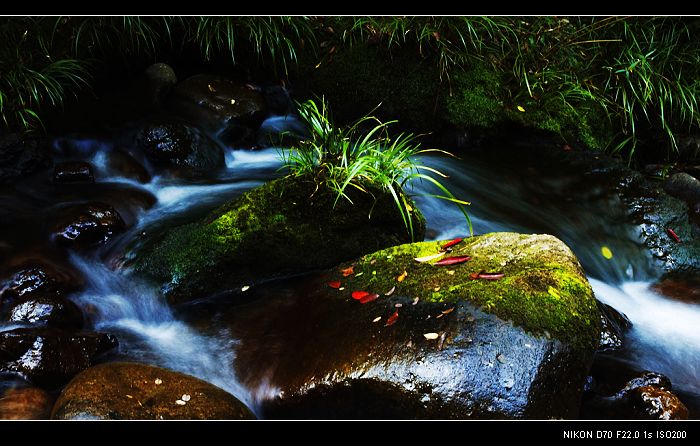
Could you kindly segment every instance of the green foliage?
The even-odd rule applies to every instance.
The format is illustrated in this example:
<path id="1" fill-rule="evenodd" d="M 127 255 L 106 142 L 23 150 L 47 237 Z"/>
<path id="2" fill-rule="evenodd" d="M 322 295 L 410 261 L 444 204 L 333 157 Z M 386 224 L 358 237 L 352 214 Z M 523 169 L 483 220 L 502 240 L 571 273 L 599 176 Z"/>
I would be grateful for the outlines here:
<path id="1" fill-rule="evenodd" d="M 346 191 L 350 187 L 369 194 L 369 185 L 390 193 L 412 238 L 414 234 L 411 215 L 413 211 L 402 191 L 414 180 L 426 181 L 436 186 L 442 194 L 433 196 L 455 203 L 464 215 L 471 233 L 473 232 L 471 222 L 464 208 L 469 203 L 458 199 L 438 180 L 433 176 L 444 177 L 442 173 L 417 161 L 418 155 L 430 152 L 447 153 L 437 150 L 421 149 L 414 135 L 402 133 L 393 138 L 389 133 L 389 127 L 394 121 L 384 123 L 369 114 L 342 128 L 334 126 L 326 101 L 321 98 L 320 107 L 312 99 L 299 105 L 299 114 L 309 130 L 310 137 L 286 154 L 282 153 L 285 166 L 296 176 L 313 175 L 318 185 L 336 192 L 336 204 L 340 198 L 353 202 Z"/>

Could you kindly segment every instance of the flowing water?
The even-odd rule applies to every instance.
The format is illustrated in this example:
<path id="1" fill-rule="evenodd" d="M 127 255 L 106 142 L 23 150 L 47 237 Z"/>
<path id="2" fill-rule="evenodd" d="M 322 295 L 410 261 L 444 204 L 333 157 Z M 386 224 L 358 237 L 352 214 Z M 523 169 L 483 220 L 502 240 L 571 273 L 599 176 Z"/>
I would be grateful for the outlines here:
<path id="1" fill-rule="evenodd" d="M 236 379 L 233 367 L 236 340 L 226 331 L 204 334 L 179 318 L 153 286 L 141 282 L 115 264 L 115 254 L 134 239 L 192 219 L 280 174 L 279 149 L 253 151 L 226 147 L 226 167 L 207 178 L 195 180 L 160 174 L 143 183 L 113 167 L 109 160 L 118 141 L 64 137 L 55 141 L 56 158 L 89 160 L 96 168 L 96 186 L 54 188 L 47 173 L 23 181 L 13 190 L 0 190 L 5 230 L 2 243 L 9 257 L 47 255 L 55 263 L 66 262 L 84 276 L 84 289 L 71 297 L 86 311 L 95 329 L 116 334 L 121 343 L 115 357 L 151 363 L 191 374 L 226 389 L 253 408 L 263 389 L 245 389 Z M 614 192 L 589 182 L 583 173 L 526 166 L 505 159 L 489 160 L 474 156 L 460 160 L 426 156 L 422 161 L 450 176 L 443 181 L 456 195 L 473 203 L 469 210 L 476 234 L 497 231 L 552 234 L 564 240 L 579 257 L 599 300 L 626 314 L 634 325 L 622 355 L 638 367 L 664 373 L 689 399 L 700 393 L 700 306 L 671 300 L 653 292 L 650 287 L 660 272 L 639 240 L 638 228 L 627 221 L 625 209 Z M 131 228 L 90 254 L 53 252 L 47 245 L 42 221 L 50 218 L 57 203 L 84 200 L 87 193 L 89 199 L 100 199 L 114 204 Z M 425 184 L 413 184 L 417 203 L 427 218 L 429 239 L 444 239 L 464 235 L 467 230 L 462 214 L 450 203 L 419 194 L 433 191 Z M 273 117 L 264 124 L 273 129 L 298 128 L 298 121 Z M 611 260 L 602 255 L 603 246 L 613 253 Z M 0 325 L 0 331 L 13 328 Z"/>

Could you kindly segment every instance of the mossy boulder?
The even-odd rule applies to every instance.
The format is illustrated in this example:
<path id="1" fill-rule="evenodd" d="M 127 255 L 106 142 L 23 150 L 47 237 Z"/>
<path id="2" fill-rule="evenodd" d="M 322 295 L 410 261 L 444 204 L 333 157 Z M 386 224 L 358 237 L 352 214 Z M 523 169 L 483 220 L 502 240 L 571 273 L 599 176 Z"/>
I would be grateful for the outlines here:
<path id="1" fill-rule="evenodd" d="M 143 364 L 115 362 L 95 366 L 76 376 L 65 388 L 57 400 L 52 412 L 52 418 L 66 420 L 72 419 L 135 420 L 148 419 L 152 420 L 225 419 L 230 420 L 255 419 L 254 415 L 245 405 L 232 395 L 213 385 L 191 376 L 158 367 Z"/>
<path id="2" fill-rule="evenodd" d="M 237 340 L 235 365 L 238 378 L 258 399 L 264 418 L 506 418 L 577 418 L 582 390 L 598 341 L 601 319 L 593 294 L 576 258 L 565 244 L 552 236 L 496 233 L 470 238 L 455 246 L 448 256 L 469 255 L 473 260 L 448 267 L 416 262 L 413 258 L 437 253 L 444 242 L 413 243 L 385 249 L 292 284 L 292 290 L 272 283 L 251 291 L 257 299 L 245 305 L 226 306 L 218 320 Z M 363 290 L 380 296 L 364 304 L 352 298 L 352 292 Z M 483 271 L 504 273 L 500 280 L 472 279 L 471 274 Z M 211 326 L 211 311 L 201 311 L 202 325 Z M 351 265 L 354 274 L 344 276 Z"/>
<path id="3" fill-rule="evenodd" d="M 176 302 L 206 296 L 233 288 L 256 283 L 267 279 L 329 267 L 338 263 L 381 248 L 410 241 L 411 237 L 392 198 L 388 193 L 369 187 L 367 193 L 356 190 L 348 191 L 352 203 L 344 199 L 336 200 L 336 194 L 309 177 L 289 177 L 272 181 L 243 195 L 213 212 L 202 220 L 170 230 L 162 239 L 152 242 L 136 255 L 135 270 L 164 285 L 162 288 L 172 302 Z M 412 217 L 415 240 L 423 240 L 426 220 L 413 205 Z"/>
<path id="4" fill-rule="evenodd" d="M 472 260 L 455 266 L 435 266 L 433 261 L 421 263 L 413 259 L 440 253 L 443 242 L 424 242 L 392 247 L 363 257 L 353 264 L 355 275 L 346 280 L 348 289 L 366 289 L 376 293 L 384 292 L 396 286 L 396 292 L 433 302 L 454 303 L 466 299 L 505 320 L 509 320 L 531 332 L 548 336 L 589 349 L 595 347 L 600 330 L 599 314 L 591 288 L 575 255 L 563 242 L 551 235 L 527 235 L 515 233 L 495 233 L 466 239 L 452 248 L 452 252 L 442 257 L 469 256 Z M 479 272 L 504 273 L 503 277 L 497 280 L 475 279 L 471 275 Z M 407 275 L 400 283 L 395 279 L 405 271 Z"/>

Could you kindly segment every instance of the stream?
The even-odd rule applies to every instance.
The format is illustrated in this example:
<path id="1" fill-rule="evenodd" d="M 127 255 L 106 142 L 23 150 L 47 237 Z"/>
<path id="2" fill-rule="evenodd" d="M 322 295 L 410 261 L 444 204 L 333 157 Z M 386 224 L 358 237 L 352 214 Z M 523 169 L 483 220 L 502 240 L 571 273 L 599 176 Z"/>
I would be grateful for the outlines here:
<path id="1" fill-rule="evenodd" d="M 236 339 L 223 324 L 217 325 L 217 314 L 184 317 L 185 310 L 168 306 L 158 291 L 119 267 L 119 254 L 135 238 L 160 232 L 203 215 L 215 207 L 281 174 L 280 149 L 270 148 L 253 151 L 230 147 L 225 148 L 226 167 L 202 179 L 183 178 L 151 170 L 145 181 L 114 167 L 111 156 L 121 143 L 119 137 L 60 136 L 54 139 L 55 160 L 86 160 L 94 166 L 96 184 L 54 187 L 49 171 L 34 174 L 11 187 L 0 188 L 1 246 L 5 252 L 0 267 L 8 268 L 26 259 L 40 258 L 83 278 L 81 290 L 68 296 L 87 313 L 90 327 L 116 335 L 120 346 L 109 357 L 158 365 L 196 376 L 229 391 L 257 412 L 261 400 L 275 393 L 263 385 L 252 389 L 238 382 L 234 368 Z M 662 273 L 640 241 L 638 228 L 630 222 L 616 193 L 589 182 L 583 173 L 538 166 L 536 161 L 525 167 L 517 160 L 466 154 L 462 159 L 427 156 L 420 161 L 449 175 L 443 182 L 455 195 L 473 203 L 468 209 L 476 234 L 498 231 L 553 234 L 569 245 L 581 261 L 598 299 L 628 316 L 633 324 L 622 350 L 613 355 L 618 363 L 659 372 L 669 377 L 693 415 L 700 402 L 700 305 L 671 300 L 649 288 Z M 55 247 L 45 229 L 68 203 L 80 203 L 87 199 L 108 202 L 123 216 L 128 229 L 92 251 L 77 251 Z M 446 239 L 465 235 L 467 230 L 462 214 L 450 203 L 421 194 L 433 192 L 427 184 L 416 183 L 412 191 L 427 220 L 427 239 Z M 274 117 L 265 124 L 279 130 L 299 123 Z M 16 326 L 0 322 L 0 332 Z M 606 246 L 613 255 L 609 260 L 601 252 Z M 212 320 L 206 330 L 200 327 Z"/>

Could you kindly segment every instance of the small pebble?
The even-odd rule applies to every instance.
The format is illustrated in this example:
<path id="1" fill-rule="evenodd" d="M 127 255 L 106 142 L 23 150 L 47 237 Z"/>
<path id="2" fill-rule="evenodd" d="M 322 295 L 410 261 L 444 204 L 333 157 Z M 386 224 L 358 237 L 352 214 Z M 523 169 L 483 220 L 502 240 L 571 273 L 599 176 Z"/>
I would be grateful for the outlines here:
<path id="1" fill-rule="evenodd" d="M 154 382 L 157 385 L 161 385 L 163 381 L 159 378 L 156 378 Z"/>
<path id="2" fill-rule="evenodd" d="M 181 398 L 181 400 L 185 401 L 186 402 L 190 401 L 191 397 L 189 394 L 183 394 Z"/>
<path id="3" fill-rule="evenodd" d="M 186 402 L 182 400 L 179 399 L 174 402 L 178 405 L 186 405 Z"/>

